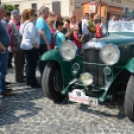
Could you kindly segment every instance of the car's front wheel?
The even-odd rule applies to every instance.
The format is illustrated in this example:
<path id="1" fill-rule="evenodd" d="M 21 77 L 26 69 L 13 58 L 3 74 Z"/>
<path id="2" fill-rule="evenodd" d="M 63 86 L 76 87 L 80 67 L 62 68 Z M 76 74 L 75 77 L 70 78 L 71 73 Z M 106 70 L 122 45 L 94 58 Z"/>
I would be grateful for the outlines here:
<path id="1" fill-rule="evenodd" d="M 130 120 L 134 121 L 134 76 L 132 75 L 131 75 L 128 82 L 126 90 L 125 98 L 124 103 L 124 110 L 125 114 Z"/>
<path id="2" fill-rule="evenodd" d="M 52 100 L 55 101 L 61 101 L 66 97 L 64 96 L 60 93 L 63 89 L 63 81 L 62 72 L 60 67 L 58 63 L 53 61 L 50 61 L 50 63 L 49 61 L 45 67 L 43 74 L 42 80 L 42 84 L 43 90 L 46 96 L 47 97 Z"/>

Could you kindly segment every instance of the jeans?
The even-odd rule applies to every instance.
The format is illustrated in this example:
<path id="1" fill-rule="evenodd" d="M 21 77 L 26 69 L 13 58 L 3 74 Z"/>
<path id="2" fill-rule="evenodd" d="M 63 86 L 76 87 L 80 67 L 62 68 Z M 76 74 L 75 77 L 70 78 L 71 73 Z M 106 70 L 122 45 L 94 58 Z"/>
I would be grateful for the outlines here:
<path id="1" fill-rule="evenodd" d="M 31 86 L 35 86 L 37 83 L 36 74 L 36 70 L 38 59 L 39 58 L 38 55 L 38 50 L 33 48 L 34 49 L 28 50 L 23 50 L 24 53 L 26 58 L 26 84 Z"/>
<path id="2" fill-rule="evenodd" d="M 8 52 L 6 49 L 6 52 L 4 54 L 0 53 L 0 87 L 1 91 L 0 92 L 4 93 L 5 92 L 7 91 L 5 82 L 5 78 L 7 73 L 7 69 L 8 59 Z"/>

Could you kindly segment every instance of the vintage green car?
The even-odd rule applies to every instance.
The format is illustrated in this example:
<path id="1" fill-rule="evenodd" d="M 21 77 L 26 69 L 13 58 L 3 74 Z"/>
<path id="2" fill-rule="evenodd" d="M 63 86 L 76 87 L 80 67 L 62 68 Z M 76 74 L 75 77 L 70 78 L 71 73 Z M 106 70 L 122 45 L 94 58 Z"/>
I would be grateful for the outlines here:
<path id="1" fill-rule="evenodd" d="M 53 50 L 47 52 L 43 54 L 41 58 L 41 62 L 48 61 L 44 69 L 42 79 L 42 85 L 45 95 L 50 99 L 54 101 L 62 101 L 67 95 L 70 101 L 77 102 L 85 104 L 96 105 L 103 102 L 108 99 L 113 100 L 115 96 L 124 95 L 124 111 L 127 117 L 134 121 L 134 22 L 110 22 L 109 24 L 108 33 L 107 37 L 100 39 L 95 38 L 86 43 L 83 47 L 83 56 L 77 55 L 77 49 L 75 45 L 70 41 L 66 41 L 61 44 L 60 48 Z"/>

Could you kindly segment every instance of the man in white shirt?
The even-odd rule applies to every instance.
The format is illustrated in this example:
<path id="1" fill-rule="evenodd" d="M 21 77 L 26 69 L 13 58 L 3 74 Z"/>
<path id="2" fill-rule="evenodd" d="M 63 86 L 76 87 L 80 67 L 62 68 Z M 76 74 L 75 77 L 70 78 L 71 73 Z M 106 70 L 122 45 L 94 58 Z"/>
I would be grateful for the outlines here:
<path id="1" fill-rule="evenodd" d="M 82 21 L 82 33 L 84 36 L 83 40 L 84 42 L 85 43 L 89 41 L 90 37 L 89 32 L 90 34 L 90 26 L 88 21 L 89 19 L 89 13 L 85 13 L 84 15 L 84 19 Z"/>

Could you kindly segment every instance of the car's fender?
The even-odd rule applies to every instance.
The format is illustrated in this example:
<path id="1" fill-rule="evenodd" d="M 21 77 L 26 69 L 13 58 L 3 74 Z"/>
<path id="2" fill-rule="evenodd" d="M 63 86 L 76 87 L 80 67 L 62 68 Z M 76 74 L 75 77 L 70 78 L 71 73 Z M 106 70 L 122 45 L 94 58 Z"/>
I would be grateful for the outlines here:
<path id="1" fill-rule="evenodd" d="M 80 65 L 80 67 L 78 75 L 81 73 L 83 68 L 82 69 L 83 65 L 82 67 L 83 58 L 80 56 L 76 56 L 75 59 L 74 59 L 71 61 L 67 61 L 62 58 L 60 54 L 59 50 L 52 50 L 50 51 L 45 52 L 42 56 L 41 55 L 40 61 L 53 61 L 57 62 L 60 66 L 62 70 L 63 77 L 64 87 L 65 88 L 70 81 L 74 78 L 74 75 L 72 73 L 72 65 L 75 63 L 79 63 Z"/>
<path id="2" fill-rule="evenodd" d="M 130 73 L 134 74 L 134 57 L 125 65 L 124 69 L 127 69 Z"/>
<path id="3" fill-rule="evenodd" d="M 114 78 L 108 88 L 108 92 L 111 92 L 109 91 L 115 90 L 116 92 L 116 88 L 118 91 L 117 87 L 117 83 L 119 83 L 123 82 L 124 84 L 122 88 L 125 89 L 126 89 L 127 83 L 129 79 L 129 78 L 131 75 L 132 73 L 134 76 L 134 58 L 133 58 L 130 60 L 129 61 L 122 69 Z"/>

